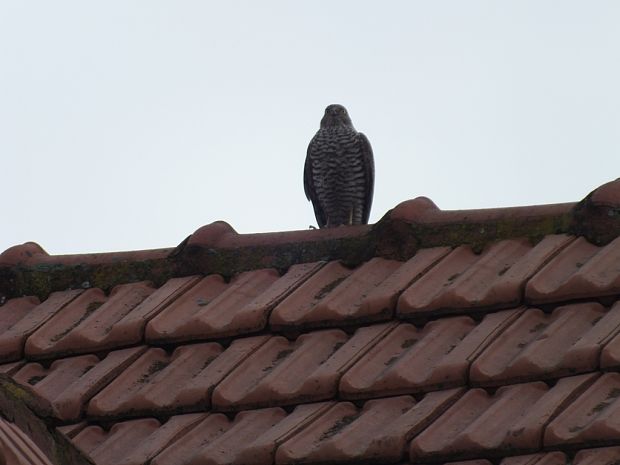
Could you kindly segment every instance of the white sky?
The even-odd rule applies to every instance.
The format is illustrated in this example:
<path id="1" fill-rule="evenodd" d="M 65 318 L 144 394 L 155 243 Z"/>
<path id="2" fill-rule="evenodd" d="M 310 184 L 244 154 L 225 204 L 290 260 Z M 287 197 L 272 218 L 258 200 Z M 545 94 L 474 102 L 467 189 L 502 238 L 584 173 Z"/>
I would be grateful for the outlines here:
<path id="1" fill-rule="evenodd" d="M 302 229 L 316 222 L 303 192 L 302 175 L 306 148 L 328 103 L 342 103 L 347 107 L 357 129 L 368 136 L 375 152 L 376 182 L 371 223 L 402 201 L 424 195 L 444 209 L 464 209 L 578 201 L 600 184 L 620 176 L 620 1 L 515 0 L 511 1 L 333 1 L 38 1 L 0 0 L 0 250 L 33 239 L 52 254 L 126 250 L 175 246 L 200 226 L 222 219 L 242 233 Z"/>

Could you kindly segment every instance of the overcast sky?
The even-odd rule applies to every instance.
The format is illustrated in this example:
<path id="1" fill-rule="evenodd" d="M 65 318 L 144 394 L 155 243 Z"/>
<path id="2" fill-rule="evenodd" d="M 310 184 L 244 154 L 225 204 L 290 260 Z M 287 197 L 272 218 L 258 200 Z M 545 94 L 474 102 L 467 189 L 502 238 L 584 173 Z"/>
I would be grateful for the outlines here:
<path id="1" fill-rule="evenodd" d="M 467 209 L 578 201 L 600 184 L 620 176 L 620 1 L 515 1 L 325 1 L 29 1 L 0 1 L 0 197 L 1 204 L 0 251 L 32 239 L 52 254 L 144 249 L 174 246 L 202 225 L 225 219 L 240 233 L 305 229 L 316 221 L 303 192 L 302 175 L 306 148 L 328 103 L 346 105 L 356 128 L 368 136 L 375 153 L 376 181 L 371 223 L 404 200 L 427 195 L 442 209 Z"/>

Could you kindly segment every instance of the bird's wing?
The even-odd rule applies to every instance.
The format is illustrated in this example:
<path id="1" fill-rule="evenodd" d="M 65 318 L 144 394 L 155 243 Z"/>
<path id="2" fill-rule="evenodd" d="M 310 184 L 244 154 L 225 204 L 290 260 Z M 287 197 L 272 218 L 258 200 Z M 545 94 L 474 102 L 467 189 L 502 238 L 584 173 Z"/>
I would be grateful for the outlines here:
<path id="1" fill-rule="evenodd" d="M 365 182 L 365 196 L 363 216 L 363 223 L 367 225 L 373 200 L 374 188 L 374 183 L 375 173 L 373 152 L 369 141 L 365 135 L 361 133 L 358 133 L 360 145 L 362 151 Z"/>
<path id="2" fill-rule="evenodd" d="M 314 183 L 310 153 L 314 138 L 310 143 L 307 150 L 307 154 L 304 167 L 304 191 L 307 198 L 312 203 L 319 228 L 325 227 L 327 223 L 327 219 L 325 213 L 321 207 L 318 199 L 316 196 L 316 191 Z"/>

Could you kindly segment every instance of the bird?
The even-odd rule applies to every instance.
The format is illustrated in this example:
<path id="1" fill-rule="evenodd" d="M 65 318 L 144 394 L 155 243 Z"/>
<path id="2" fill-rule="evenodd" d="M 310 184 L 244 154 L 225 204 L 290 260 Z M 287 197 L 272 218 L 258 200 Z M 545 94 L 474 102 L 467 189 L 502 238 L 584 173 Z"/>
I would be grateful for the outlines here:
<path id="1" fill-rule="evenodd" d="M 329 228 L 345 225 L 356 225 L 368 223 L 373 198 L 375 174 L 373 152 L 369 141 L 365 135 L 356 131 L 345 107 L 339 104 L 332 104 L 327 106 L 320 122 L 320 128 L 309 143 L 304 168 L 304 189 L 306 197 L 312 204 L 319 228 Z"/>

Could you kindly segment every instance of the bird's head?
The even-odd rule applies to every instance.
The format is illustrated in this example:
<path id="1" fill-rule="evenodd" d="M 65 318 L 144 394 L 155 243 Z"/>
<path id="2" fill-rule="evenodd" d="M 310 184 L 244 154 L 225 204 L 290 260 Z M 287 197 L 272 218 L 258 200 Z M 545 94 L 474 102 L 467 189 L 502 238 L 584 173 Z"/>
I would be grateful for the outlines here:
<path id="1" fill-rule="evenodd" d="M 322 128 L 347 127 L 353 128 L 352 122 L 346 109 L 344 106 L 337 104 L 331 104 L 325 109 L 325 113 L 321 121 L 320 127 Z"/>

